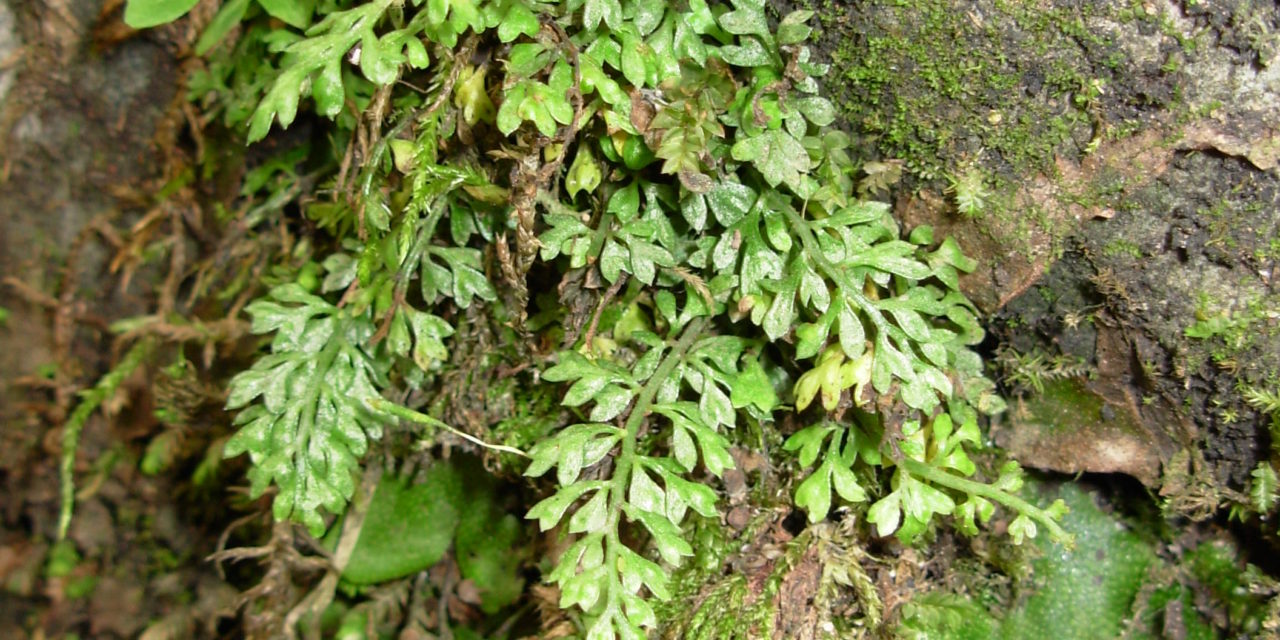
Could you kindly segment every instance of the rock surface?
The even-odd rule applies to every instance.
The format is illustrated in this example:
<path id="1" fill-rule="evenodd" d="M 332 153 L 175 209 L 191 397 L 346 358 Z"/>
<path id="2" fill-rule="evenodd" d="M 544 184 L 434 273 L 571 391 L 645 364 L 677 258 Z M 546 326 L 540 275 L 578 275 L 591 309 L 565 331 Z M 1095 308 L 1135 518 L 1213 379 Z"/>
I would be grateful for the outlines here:
<path id="1" fill-rule="evenodd" d="M 870 132 L 867 147 L 905 167 L 907 194 L 897 200 L 896 211 L 908 227 L 925 224 L 956 237 L 981 266 L 963 282 L 971 298 L 994 317 L 988 346 L 1015 399 L 1010 412 L 992 427 L 997 441 L 1025 464 L 1062 472 L 1125 472 L 1170 496 L 1197 490 L 1218 503 L 1245 485 L 1249 472 L 1266 455 L 1266 419 L 1241 401 L 1242 388 L 1280 385 L 1280 302 L 1273 274 L 1280 256 L 1280 145 L 1280 8 L 1271 2 L 1193 3 L 1055 2 L 1035 7 L 979 0 L 942 7 L 927 2 L 858 7 L 827 20 L 835 64 L 832 75 L 854 128 Z M 956 205 L 965 188 L 985 205 L 976 216 L 960 215 Z"/>

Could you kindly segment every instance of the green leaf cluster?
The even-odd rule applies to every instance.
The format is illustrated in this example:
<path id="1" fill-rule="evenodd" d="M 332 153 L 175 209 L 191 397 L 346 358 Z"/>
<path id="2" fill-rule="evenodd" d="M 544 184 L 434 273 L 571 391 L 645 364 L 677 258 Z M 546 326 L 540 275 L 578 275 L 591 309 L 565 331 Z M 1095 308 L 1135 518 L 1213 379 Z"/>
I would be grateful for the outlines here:
<path id="1" fill-rule="evenodd" d="M 1058 539 L 1063 506 L 1040 509 L 1016 497 L 1022 478 L 1015 464 L 985 484 L 968 452 L 980 445 L 979 416 L 1004 409 L 972 348 L 984 337 L 975 308 L 959 289 L 959 277 L 977 265 L 929 227 L 901 230 L 887 205 L 859 197 L 849 135 L 831 128 L 836 112 L 819 84 L 827 70 L 806 44 L 812 12 L 801 10 L 771 21 L 761 0 L 672 3 L 637 0 L 493 1 L 451 0 L 374 1 L 334 6 L 227 3 L 204 37 L 213 60 L 192 91 L 253 141 L 310 109 L 334 123 L 304 160 L 324 197 L 296 201 L 323 252 L 309 278 L 278 286 L 248 307 L 255 333 L 272 335 L 268 353 L 232 380 L 228 408 L 240 410 L 227 455 L 250 454 L 253 496 L 275 487 L 274 514 L 303 522 L 318 536 L 350 500 L 361 458 L 400 417 L 437 428 L 440 420 L 389 404 L 384 395 L 422 408 L 432 396 L 457 400 L 456 375 L 479 375 L 459 336 L 479 325 L 500 327 L 505 372 L 562 392 L 560 423 L 529 449 L 524 475 L 542 497 L 525 516 L 564 537 L 564 551 L 546 574 L 588 638 L 639 638 L 660 625 L 651 600 L 671 597 L 670 571 L 695 552 L 686 530 L 694 520 L 719 518 L 718 486 L 748 432 L 777 432 L 789 412 L 803 425 L 785 441 L 795 455 L 794 501 L 817 523 L 841 506 L 853 509 L 880 535 L 915 539 L 946 515 L 971 535 L 1001 507 L 1012 511 L 1011 535 L 1019 542 L 1045 527 Z M 495 451 L 482 424 L 450 432 Z M 433 430 L 411 434 L 424 449 L 440 441 Z M 243 18 L 247 25 L 236 42 L 217 44 Z M 303 180 L 291 168 L 270 173 L 295 186 Z M 516 523 L 503 521 L 494 535 L 514 539 Z M 477 560 L 472 575 L 491 575 L 495 568 Z M 529 302 L 532 281 L 546 292 Z M 264 29 L 267 18 L 292 28 Z"/>

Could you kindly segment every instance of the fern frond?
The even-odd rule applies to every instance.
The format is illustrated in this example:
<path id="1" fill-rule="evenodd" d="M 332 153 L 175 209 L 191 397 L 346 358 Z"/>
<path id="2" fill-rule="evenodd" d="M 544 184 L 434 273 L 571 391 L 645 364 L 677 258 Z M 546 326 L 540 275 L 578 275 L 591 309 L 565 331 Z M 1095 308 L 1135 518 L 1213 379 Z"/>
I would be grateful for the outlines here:
<path id="1" fill-rule="evenodd" d="M 354 316 L 293 283 L 272 289 L 269 300 L 259 300 L 248 307 L 254 333 L 274 332 L 270 355 L 256 361 L 252 368 L 237 375 L 231 382 L 227 408 L 238 409 L 260 400 L 239 413 L 235 422 L 241 429 L 225 444 L 224 456 L 231 457 L 247 452 L 254 464 L 249 473 L 252 497 L 261 496 L 271 484 L 279 488 L 272 505 L 276 519 L 294 519 L 306 525 L 313 535 L 320 535 L 326 528 L 319 509 L 341 514 L 354 491 L 360 456 L 367 450 L 369 439 L 379 439 L 386 417 L 370 410 L 366 404 L 377 397 L 386 368 L 363 344 L 374 329 L 367 315 Z"/>

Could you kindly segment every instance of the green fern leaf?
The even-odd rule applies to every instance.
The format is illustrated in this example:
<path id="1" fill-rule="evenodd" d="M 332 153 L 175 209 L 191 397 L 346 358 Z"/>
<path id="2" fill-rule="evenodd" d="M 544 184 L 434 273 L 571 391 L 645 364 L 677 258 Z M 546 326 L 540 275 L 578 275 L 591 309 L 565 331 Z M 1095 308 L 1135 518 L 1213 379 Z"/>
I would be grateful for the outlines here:
<path id="1" fill-rule="evenodd" d="M 372 330 L 367 319 L 351 317 L 336 307 L 292 284 L 273 289 L 269 300 L 259 300 L 248 307 L 255 333 L 275 332 L 271 353 L 231 380 L 227 408 L 238 409 L 255 402 L 236 417 L 240 429 L 227 443 L 223 454 L 230 458 L 247 452 L 254 464 L 249 473 L 252 497 L 261 496 L 272 484 L 278 488 L 272 508 L 278 519 L 293 519 L 303 523 L 317 536 L 326 528 L 319 509 L 341 514 L 354 491 L 360 458 L 368 448 L 368 440 L 380 438 L 384 418 L 369 411 L 364 402 L 378 396 L 376 381 L 383 376 L 378 362 L 351 340 Z"/>

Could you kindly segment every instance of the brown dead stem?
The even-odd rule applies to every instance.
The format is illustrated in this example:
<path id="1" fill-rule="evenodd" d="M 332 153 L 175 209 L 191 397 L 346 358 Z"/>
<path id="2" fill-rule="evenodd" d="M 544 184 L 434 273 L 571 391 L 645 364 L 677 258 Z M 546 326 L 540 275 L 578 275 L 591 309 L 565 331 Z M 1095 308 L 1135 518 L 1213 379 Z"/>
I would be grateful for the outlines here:
<path id="1" fill-rule="evenodd" d="M 450 72 L 440 87 L 435 100 L 426 107 L 412 112 L 388 132 L 382 132 L 384 118 L 390 109 L 390 96 L 399 80 L 379 88 L 370 104 L 361 115 L 362 125 L 357 127 L 345 153 L 338 173 L 336 197 L 345 197 L 357 216 L 357 234 L 361 241 L 366 240 L 365 203 L 377 165 L 376 159 L 384 153 L 389 139 L 393 139 L 403 130 L 429 116 L 446 105 L 458 78 L 462 66 L 461 62 L 469 59 L 477 46 L 478 38 L 473 34 L 467 38 L 454 56 Z M 361 166 L 360 177 L 356 185 L 347 185 L 347 176 L 352 166 Z"/>
<path id="2" fill-rule="evenodd" d="M 525 277 L 535 261 L 540 246 L 535 230 L 537 201 L 539 192 L 547 189 L 561 167 L 571 144 L 576 139 L 584 110 L 584 102 L 581 92 L 581 72 L 578 50 L 558 23 L 550 22 L 546 24 L 554 32 L 574 71 L 574 81 L 567 94 L 574 106 L 574 113 L 569 125 L 555 138 L 537 138 L 527 156 L 518 161 L 510 174 L 512 217 L 516 224 L 514 259 L 510 268 L 503 262 L 503 275 L 512 289 L 515 328 L 523 332 L 529 298 Z M 540 166 L 538 162 L 542 149 L 553 143 L 560 144 L 556 156 L 552 161 Z M 498 248 L 503 249 L 506 243 L 504 238 Z"/>
<path id="3" fill-rule="evenodd" d="M 598 327 L 598 325 L 604 309 L 620 290 L 627 277 L 623 273 L 601 296 L 586 331 L 583 342 L 587 349 L 591 349 L 591 345 Z"/>
<path id="4" fill-rule="evenodd" d="M 309 625 L 308 640 L 320 640 L 319 617 L 332 602 L 339 579 L 350 559 L 363 526 L 368 507 L 383 472 L 383 467 L 377 463 L 366 466 L 358 493 L 354 496 L 351 508 L 347 510 L 339 540 L 328 565 L 328 569 L 321 581 L 303 600 L 293 607 L 285 617 L 283 632 L 290 640 L 296 638 L 296 625 L 305 616 L 318 623 Z"/>

